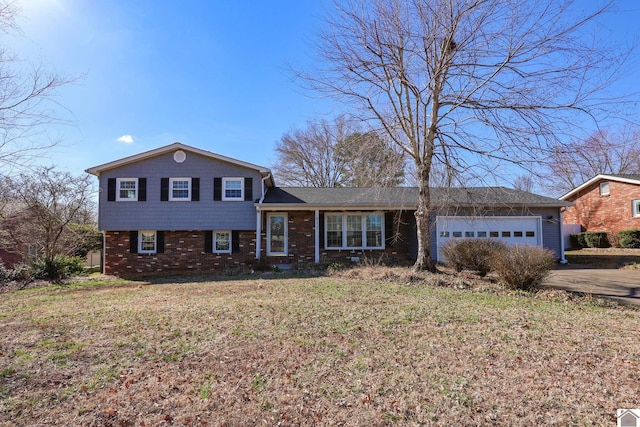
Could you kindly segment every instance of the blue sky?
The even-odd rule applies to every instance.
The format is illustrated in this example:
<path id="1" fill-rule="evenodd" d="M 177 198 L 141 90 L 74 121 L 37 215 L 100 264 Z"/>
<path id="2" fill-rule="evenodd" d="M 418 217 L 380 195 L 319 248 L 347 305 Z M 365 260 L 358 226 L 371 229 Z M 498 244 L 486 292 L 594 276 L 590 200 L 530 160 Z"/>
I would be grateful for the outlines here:
<path id="1" fill-rule="evenodd" d="M 260 165 L 269 166 L 275 161 L 274 144 L 289 128 L 304 126 L 306 120 L 317 116 L 332 117 L 338 110 L 333 102 L 304 92 L 293 80 L 288 64 L 303 68 L 315 59 L 309 45 L 331 0 L 278 0 L 266 1 L 184 0 L 180 2 L 159 0 L 20 0 L 24 15 L 19 22 L 24 33 L 10 44 L 24 58 L 43 62 L 65 76 L 84 75 L 75 84 L 60 89 L 57 101 L 67 109 L 61 112 L 74 124 L 57 127 L 54 132 L 65 144 L 51 151 L 43 162 L 77 174 L 90 167 L 177 141 Z M 619 4 L 620 13 L 608 17 L 601 31 L 622 43 L 630 42 L 637 33 L 640 20 L 640 1 L 622 0 Z M 626 75 L 618 90 L 636 89 L 640 74 L 633 72 Z"/>
<path id="2" fill-rule="evenodd" d="M 267 2 L 207 1 L 33 0 L 21 0 L 24 18 L 19 20 L 24 34 L 18 40 L 21 57 L 42 60 L 65 76 L 85 74 L 73 85 L 62 88 L 57 99 L 67 110 L 63 115 L 73 121 L 72 126 L 59 126 L 55 131 L 65 143 L 50 153 L 51 162 L 77 174 L 89 167 L 177 141 L 268 167 L 274 159 L 273 146 L 282 134 L 293 126 L 302 126 L 308 118 L 319 115 L 332 115 L 333 103 L 304 94 L 294 81 L 287 64 L 298 65 L 311 59 L 308 43 L 323 12 L 323 1 L 278 0 Z"/>

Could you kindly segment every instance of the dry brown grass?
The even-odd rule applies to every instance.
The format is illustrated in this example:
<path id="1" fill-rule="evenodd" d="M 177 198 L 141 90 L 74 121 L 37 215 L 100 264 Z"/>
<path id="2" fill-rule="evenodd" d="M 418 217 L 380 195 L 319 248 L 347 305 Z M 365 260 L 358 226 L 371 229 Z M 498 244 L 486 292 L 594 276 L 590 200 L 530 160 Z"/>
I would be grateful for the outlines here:
<path id="1" fill-rule="evenodd" d="M 539 425 L 613 425 L 616 408 L 637 408 L 640 404 L 640 344 L 637 336 L 639 312 L 629 308 L 599 305 L 590 299 L 575 300 L 555 291 L 535 295 L 499 292 L 496 285 L 470 276 L 443 275 L 438 278 L 385 267 L 366 271 L 351 270 L 332 277 L 295 278 L 276 275 L 221 281 L 145 285 L 117 281 L 28 290 L 3 294 L 0 303 L 0 425 L 156 426 L 161 425 Z"/>

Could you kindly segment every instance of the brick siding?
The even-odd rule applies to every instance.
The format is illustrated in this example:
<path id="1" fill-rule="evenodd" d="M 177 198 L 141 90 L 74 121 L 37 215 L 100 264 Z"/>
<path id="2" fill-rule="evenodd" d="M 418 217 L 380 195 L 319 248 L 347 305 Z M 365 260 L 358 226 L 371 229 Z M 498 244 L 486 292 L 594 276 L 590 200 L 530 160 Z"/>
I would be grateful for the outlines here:
<path id="1" fill-rule="evenodd" d="M 632 206 L 632 200 L 640 199 L 640 185 L 613 181 L 609 181 L 610 187 L 610 194 L 606 196 L 600 196 L 599 186 L 602 181 L 598 181 L 571 197 L 567 201 L 574 202 L 576 206 L 568 207 L 562 219 L 565 224 L 581 224 L 583 231 L 601 231 L 616 232 L 628 229 L 640 228 L 640 217 L 633 217 Z"/>
<path id="2" fill-rule="evenodd" d="M 399 221 L 394 221 L 397 230 L 385 230 L 386 237 L 390 237 L 390 233 L 396 237 L 392 245 L 385 244 L 385 250 L 334 250 L 320 249 L 320 264 L 325 265 L 335 262 L 343 264 L 355 262 L 351 258 L 357 258 L 361 261 L 366 258 L 375 262 L 379 260 L 391 264 L 406 263 L 409 257 L 410 216 L 413 213 L 403 212 Z M 314 211 L 290 211 L 286 212 L 288 216 L 288 254 L 284 256 L 269 256 L 265 258 L 269 265 L 288 265 L 294 268 L 302 268 L 315 262 L 315 215 Z M 266 255 L 266 221 L 263 225 L 262 242 L 262 249 Z M 319 236 L 323 242 L 324 236 Z"/>
<path id="3" fill-rule="evenodd" d="M 249 230 L 239 232 L 239 252 L 231 254 L 218 254 L 204 252 L 205 231 L 164 231 L 164 253 L 148 254 L 130 253 L 130 231 L 105 231 L 105 273 L 125 278 L 139 278 L 149 276 L 190 275 L 201 275 L 249 270 L 257 267 L 258 262 L 255 258 L 255 231 Z M 296 269 L 307 268 L 315 264 L 315 215 L 313 211 L 288 211 L 288 254 L 284 256 L 270 256 L 264 258 L 268 265 L 286 265 Z M 413 213 L 403 212 L 399 220 L 394 221 L 394 230 L 385 230 L 386 237 L 395 237 L 392 244 L 386 244 L 384 250 L 320 250 L 320 264 L 325 265 L 335 262 L 344 264 L 353 262 L 351 258 L 366 259 L 394 264 L 407 262 L 409 255 L 410 217 Z M 262 235 L 262 251 L 266 255 L 266 220 Z"/>
<path id="4" fill-rule="evenodd" d="M 130 253 L 130 231 L 105 231 L 105 274 L 128 278 L 135 278 L 151 276 L 217 274 L 251 269 L 256 264 L 255 255 L 255 230 L 239 231 L 239 252 L 230 254 L 205 253 L 205 231 L 164 231 L 164 253 L 150 254 L 142 254 Z"/>

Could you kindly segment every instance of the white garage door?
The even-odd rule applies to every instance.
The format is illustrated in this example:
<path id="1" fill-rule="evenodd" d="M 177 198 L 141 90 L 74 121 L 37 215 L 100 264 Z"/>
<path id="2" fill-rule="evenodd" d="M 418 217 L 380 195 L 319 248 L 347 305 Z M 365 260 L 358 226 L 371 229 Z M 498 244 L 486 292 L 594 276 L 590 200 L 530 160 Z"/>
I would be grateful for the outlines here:
<path id="1" fill-rule="evenodd" d="M 442 247 L 448 240 L 458 238 L 490 238 L 502 241 L 508 244 L 542 245 L 542 224 L 540 216 L 528 216 L 524 217 L 518 216 L 481 217 L 475 216 L 456 217 L 446 216 L 437 216 L 436 221 L 437 259 L 442 260 L 440 252 Z"/>

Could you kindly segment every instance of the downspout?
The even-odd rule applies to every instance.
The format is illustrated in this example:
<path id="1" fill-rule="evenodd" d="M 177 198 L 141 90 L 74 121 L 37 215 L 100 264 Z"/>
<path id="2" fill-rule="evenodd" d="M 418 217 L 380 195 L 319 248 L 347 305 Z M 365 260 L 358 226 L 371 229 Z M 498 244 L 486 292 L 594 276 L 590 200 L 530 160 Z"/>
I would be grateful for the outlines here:
<path id="1" fill-rule="evenodd" d="M 319 224 L 320 226 L 319 217 L 319 211 L 320 210 L 316 209 L 314 215 L 314 230 L 315 228 L 314 235 L 314 261 L 316 264 L 320 263 L 320 240 L 321 236 L 319 234 Z"/>
<path id="2" fill-rule="evenodd" d="M 103 275 L 106 274 L 106 232 L 102 230 L 103 243 L 102 258 L 101 262 L 102 272 Z"/>
<path id="3" fill-rule="evenodd" d="M 261 189 L 262 195 L 256 206 L 256 259 L 259 260 L 261 256 L 261 238 L 262 212 L 260 206 L 263 202 L 266 194 L 265 185 L 265 181 L 271 177 L 271 173 L 268 173 L 268 175 L 262 178 L 261 185 Z"/>
<path id="4" fill-rule="evenodd" d="M 564 241 L 565 239 L 563 227 L 563 212 L 567 209 L 565 208 L 560 208 L 559 211 L 559 223 L 560 231 L 559 229 L 561 239 L 560 242 L 560 248 L 561 252 L 560 263 L 563 264 L 567 264 L 568 262 L 565 257 L 565 245 Z"/>
<path id="5" fill-rule="evenodd" d="M 271 178 L 271 173 L 268 173 L 268 175 L 262 178 L 261 184 L 262 188 L 262 196 L 258 203 L 260 204 L 263 203 L 264 198 L 266 194 L 265 187 L 265 181 L 270 178 Z"/>

